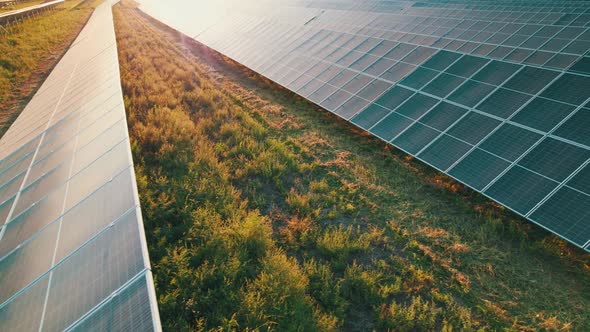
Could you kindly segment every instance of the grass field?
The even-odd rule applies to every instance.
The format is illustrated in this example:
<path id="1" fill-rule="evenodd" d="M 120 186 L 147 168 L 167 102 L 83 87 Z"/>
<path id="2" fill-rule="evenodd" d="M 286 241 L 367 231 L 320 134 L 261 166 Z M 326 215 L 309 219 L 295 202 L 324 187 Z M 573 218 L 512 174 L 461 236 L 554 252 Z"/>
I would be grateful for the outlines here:
<path id="1" fill-rule="evenodd" d="M 68 0 L 54 11 L 31 18 L 11 28 L 9 33 L 0 34 L 0 137 L 18 116 L 26 104 L 75 38 L 88 19 L 93 10 L 101 1 L 97 0 Z"/>
<path id="2" fill-rule="evenodd" d="M 140 13 L 129 0 L 114 8 L 124 92 L 142 207 L 164 330 L 274 330 L 278 331 L 455 330 L 590 330 L 590 260 L 588 255 L 521 219 L 391 147 Z"/>

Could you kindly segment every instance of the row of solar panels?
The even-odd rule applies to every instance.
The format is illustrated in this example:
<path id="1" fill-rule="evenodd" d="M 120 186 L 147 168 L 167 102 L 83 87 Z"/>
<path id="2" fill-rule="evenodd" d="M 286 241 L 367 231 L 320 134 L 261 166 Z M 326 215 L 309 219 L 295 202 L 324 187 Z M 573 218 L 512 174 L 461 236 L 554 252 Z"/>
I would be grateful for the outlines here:
<path id="1" fill-rule="evenodd" d="M 2 227 L 0 233 L 0 331 L 58 331 L 65 330 L 88 331 L 140 331 L 161 330 L 140 210 L 124 109 L 111 4 L 107 1 L 98 7 L 78 37 L 18 118 L 0 141 L 0 216 Z"/>
<path id="2" fill-rule="evenodd" d="M 418 3 L 405 1 L 231 1 L 223 5 L 207 5 L 207 16 L 200 20 L 199 9 L 203 2 L 174 1 L 165 5 L 153 0 L 142 0 L 142 9 L 157 18 L 401 149 L 586 250 L 590 249 L 590 110 L 587 103 L 590 96 L 590 2 L 537 1 L 501 2 L 455 1 L 451 3 L 428 1 Z M 380 11 L 385 6 L 396 11 Z"/>
<path id="3" fill-rule="evenodd" d="M 2 13 L 0 13 L 0 24 L 18 19 L 35 13 L 40 11 L 45 10 L 52 8 L 65 1 L 66 0 L 54 0 L 52 1 L 46 2 L 39 4 L 20 9 L 10 11 Z M 15 2 L 9 2 L 12 4 Z"/>

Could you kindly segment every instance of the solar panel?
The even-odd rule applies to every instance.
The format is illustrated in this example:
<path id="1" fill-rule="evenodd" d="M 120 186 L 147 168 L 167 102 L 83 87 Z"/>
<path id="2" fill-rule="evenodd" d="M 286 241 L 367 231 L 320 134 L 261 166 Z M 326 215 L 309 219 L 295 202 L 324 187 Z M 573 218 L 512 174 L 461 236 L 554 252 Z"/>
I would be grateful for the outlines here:
<path id="1" fill-rule="evenodd" d="M 590 167 L 590 105 L 590 56 L 590 4 L 583 1 L 530 0 L 516 1 L 449 1 L 339 0 L 228 1 L 218 4 L 177 0 L 164 4 L 154 0 L 141 0 L 143 10 L 186 34 L 401 149 L 580 247 L 590 251 L 590 186 L 580 184 L 579 176 Z"/>
<path id="2" fill-rule="evenodd" d="M 138 198 L 119 76 L 118 59 L 111 5 L 107 1 L 96 9 L 78 37 L 0 142 L 0 214 L 2 222 L 0 233 L 0 331 L 54 331 L 61 330 L 140 331 L 161 330 Z"/>

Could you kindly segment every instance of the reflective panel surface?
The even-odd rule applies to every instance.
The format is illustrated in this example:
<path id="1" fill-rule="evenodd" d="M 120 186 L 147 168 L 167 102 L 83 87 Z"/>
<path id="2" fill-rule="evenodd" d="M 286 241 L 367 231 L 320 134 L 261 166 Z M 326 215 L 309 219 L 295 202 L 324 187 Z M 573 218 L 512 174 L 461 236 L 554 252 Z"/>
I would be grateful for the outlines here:
<path id="1" fill-rule="evenodd" d="M 61 331 L 65 330 L 126 331 L 160 331 L 160 325 L 138 197 L 124 109 L 111 4 L 108 0 L 97 8 L 75 41 L 21 114 L 0 141 L 0 266 L 0 331 Z"/>

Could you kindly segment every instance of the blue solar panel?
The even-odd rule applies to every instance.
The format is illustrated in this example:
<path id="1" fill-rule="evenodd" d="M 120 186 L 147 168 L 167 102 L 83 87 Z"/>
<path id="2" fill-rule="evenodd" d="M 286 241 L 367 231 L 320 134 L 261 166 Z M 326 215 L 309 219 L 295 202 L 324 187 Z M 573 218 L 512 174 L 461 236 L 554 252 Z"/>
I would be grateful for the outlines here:
<path id="1" fill-rule="evenodd" d="M 119 75 L 118 59 L 111 5 L 107 1 L 97 8 L 78 37 L 15 122 L 0 141 L 0 213 L 2 227 L 0 231 L 0 331 L 54 331 L 63 330 L 138 331 L 161 330 L 146 245 L 132 160 Z"/>

